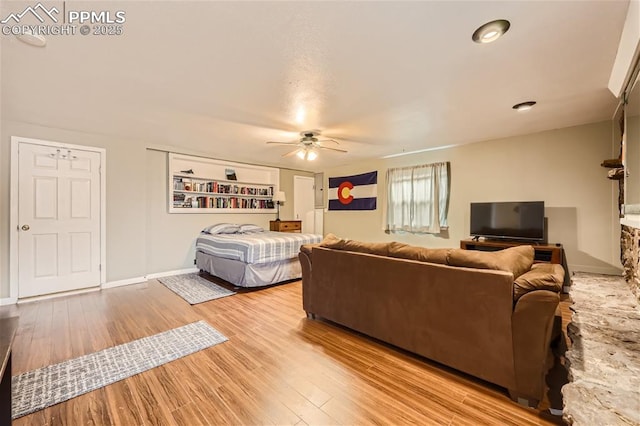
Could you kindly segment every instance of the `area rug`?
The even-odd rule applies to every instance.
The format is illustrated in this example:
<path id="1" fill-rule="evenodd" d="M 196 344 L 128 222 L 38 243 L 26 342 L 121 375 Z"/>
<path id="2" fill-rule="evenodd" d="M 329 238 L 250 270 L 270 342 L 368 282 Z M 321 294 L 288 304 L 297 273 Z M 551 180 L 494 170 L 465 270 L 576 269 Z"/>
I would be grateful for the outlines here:
<path id="1" fill-rule="evenodd" d="M 201 277 L 196 273 L 191 273 L 187 274 L 163 277 L 158 279 L 161 283 L 192 305 L 224 297 L 232 295 L 236 293 L 215 284 Z"/>
<path id="2" fill-rule="evenodd" d="M 17 375 L 12 377 L 12 417 L 15 419 L 116 382 L 228 340 L 228 339 L 204 321 L 200 321 L 164 332 L 73 359 Z"/>

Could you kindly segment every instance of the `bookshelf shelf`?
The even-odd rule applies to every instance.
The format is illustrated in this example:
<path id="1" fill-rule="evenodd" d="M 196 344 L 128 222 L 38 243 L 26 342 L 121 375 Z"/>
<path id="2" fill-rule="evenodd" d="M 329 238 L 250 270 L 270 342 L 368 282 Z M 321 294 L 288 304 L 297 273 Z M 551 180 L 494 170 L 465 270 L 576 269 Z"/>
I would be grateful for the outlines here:
<path id="1" fill-rule="evenodd" d="M 272 198 L 278 188 L 279 178 L 279 169 L 274 168 L 235 163 L 205 158 L 169 153 L 169 213 L 275 213 L 275 208 Z M 224 177 L 231 175 L 242 177 L 242 180 L 229 180 Z"/>

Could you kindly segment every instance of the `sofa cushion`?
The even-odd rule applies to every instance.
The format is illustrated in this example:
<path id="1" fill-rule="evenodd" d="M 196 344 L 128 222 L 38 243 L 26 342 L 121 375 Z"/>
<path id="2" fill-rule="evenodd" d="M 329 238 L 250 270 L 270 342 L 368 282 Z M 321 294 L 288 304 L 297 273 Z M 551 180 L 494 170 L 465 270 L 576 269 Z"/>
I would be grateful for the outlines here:
<path id="1" fill-rule="evenodd" d="M 443 264 L 447 264 L 447 256 L 450 249 L 418 247 L 400 243 L 392 243 L 389 248 L 389 256 L 391 257 L 400 258 L 432 263 Z"/>
<path id="2" fill-rule="evenodd" d="M 561 291 L 564 278 L 564 270 L 562 266 L 558 264 L 544 263 L 533 264 L 531 270 L 521 275 L 514 281 L 513 292 L 514 301 L 518 300 L 521 296 L 531 291 L 538 290 L 547 290 L 557 292 Z"/>
<path id="3" fill-rule="evenodd" d="M 307 244 L 301 245 L 300 250 L 310 256 L 314 247 L 319 247 L 320 245 L 320 243 L 313 243 L 311 244 Z"/>
<path id="4" fill-rule="evenodd" d="M 383 256 L 389 256 L 389 246 L 393 243 L 373 243 L 344 239 L 339 238 L 332 234 L 327 234 L 327 235 L 320 244 L 321 247 L 329 248 L 339 250 L 349 251 L 372 254 Z"/>
<path id="5" fill-rule="evenodd" d="M 530 270 L 533 263 L 534 253 L 534 248 L 530 245 L 521 245 L 493 252 L 487 252 L 471 250 L 457 249 L 451 249 L 447 256 L 447 264 L 451 266 L 467 267 L 471 268 L 500 270 L 513 273 L 514 279 Z"/>

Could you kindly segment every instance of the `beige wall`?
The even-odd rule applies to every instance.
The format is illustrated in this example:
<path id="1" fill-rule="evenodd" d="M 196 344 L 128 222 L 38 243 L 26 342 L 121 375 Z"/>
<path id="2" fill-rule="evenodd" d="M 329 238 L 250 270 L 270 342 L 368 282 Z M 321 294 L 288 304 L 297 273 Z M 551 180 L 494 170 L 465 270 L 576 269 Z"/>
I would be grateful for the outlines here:
<path id="1" fill-rule="evenodd" d="M 269 221 L 275 219 L 276 215 L 256 213 L 238 214 L 201 213 L 193 214 L 168 214 L 167 201 L 168 192 L 167 185 L 168 174 L 167 153 L 154 150 L 147 150 L 146 157 L 146 177 L 147 197 L 146 210 L 147 242 L 146 246 L 147 256 L 146 272 L 148 274 L 192 268 L 195 255 L 195 240 L 198 234 L 205 226 L 220 222 L 243 223 L 253 223 L 269 230 Z M 310 175 L 309 173 L 285 169 L 280 169 L 280 189 L 286 192 L 287 201 L 281 208 L 281 219 L 290 218 L 293 213 L 293 175 Z"/>
<path id="2" fill-rule="evenodd" d="M 370 241 L 395 240 L 435 247 L 452 247 L 468 236 L 469 202 L 476 201 L 536 199 L 545 201 L 549 220 L 549 240 L 565 244 L 569 261 L 574 268 L 599 272 L 618 272 L 618 222 L 615 212 L 616 185 L 606 178 L 606 169 L 599 166 L 601 160 L 618 155 L 611 146 L 611 123 L 600 123 L 518 137 L 491 141 L 393 159 L 373 161 L 325 171 L 325 177 L 379 170 L 379 209 L 372 212 L 326 212 L 324 220 L 325 233 L 332 232 L 345 237 Z M 144 142 L 83 133 L 20 122 L 3 120 L 0 124 L 0 236 L 0 298 L 9 297 L 9 216 L 10 136 L 18 136 L 106 148 L 107 154 L 107 282 L 143 277 L 148 274 L 192 267 L 195 236 L 203 226 L 218 221 L 251 222 L 267 227 L 274 214 L 215 215 L 211 214 L 167 214 L 167 168 L 166 153 L 146 149 Z M 452 190 L 449 233 L 441 236 L 387 235 L 382 231 L 382 206 L 384 202 L 384 175 L 388 167 L 451 160 Z M 314 176 L 309 172 L 281 169 L 281 189 L 286 192 L 288 201 L 281 207 L 281 218 L 293 218 L 293 175 Z"/>
<path id="3" fill-rule="evenodd" d="M 17 136 L 73 144 L 106 148 L 106 226 L 107 230 L 106 253 L 107 263 L 106 268 L 107 282 L 142 278 L 149 274 L 189 268 L 193 266 L 195 237 L 204 226 L 218 222 L 255 223 L 268 229 L 269 221 L 275 219 L 275 214 L 168 214 L 167 203 L 167 153 L 145 149 L 145 143 L 141 141 L 118 139 L 108 136 L 84 133 L 14 121 L 2 121 L 0 139 L 0 232 L 0 298 L 9 298 L 9 238 L 10 156 L 11 136 Z M 281 218 L 291 217 L 293 213 L 293 175 L 312 175 L 312 173 L 282 169 L 280 176 L 280 186 L 287 194 L 287 203 L 281 207 Z"/>
<path id="4" fill-rule="evenodd" d="M 599 166 L 603 159 L 612 158 L 611 122 L 604 122 L 479 143 L 388 159 L 382 159 L 326 170 L 325 177 L 356 174 L 374 170 L 378 170 L 378 208 L 374 211 L 333 211 L 324 213 L 324 230 L 343 237 L 368 241 L 387 241 L 394 240 L 431 247 L 458 247 L 460 240 L 469 237 L 469 206 L 471 202 L 496 201 L 545 200 L 549 243 L 563 243 L 571 269 L 615 274 L 620 272 L 619 251 L 619 224 L 614 203 L 617 196 L 617 184 L 605 178 L 607 170 Z M 385 203 L 385 175 L 387 168 L 428 163 L 440 161 L 451 161 L 451 198 L 449 214 L 449 231 L 439 235 L 384 234 L 383 229 L 383 207 Z"/>
<path id="5" fill-rule="evenodd" d="M 146 199 L 145 149 L 143 145 L 137 141 L 116 139 L 101 135 L 89 134 L 19 122 L 2 121 L 0 152 L 0 228 L 4 236 L 0 242 L 1 281 L 0 288 L 0 297 L 9 297 L 8 265 L 9 259 L 9 241 L 7 233 L 9 229 L 9 198 L 10 154 L 11 136 L 19 136 L 65 143 L 106 148 L 106 222 L 107 236 L 106 240 L 107 262 L 106 273 L 108 282 L 144 276 L 146 260 L 145 209 Z"/>

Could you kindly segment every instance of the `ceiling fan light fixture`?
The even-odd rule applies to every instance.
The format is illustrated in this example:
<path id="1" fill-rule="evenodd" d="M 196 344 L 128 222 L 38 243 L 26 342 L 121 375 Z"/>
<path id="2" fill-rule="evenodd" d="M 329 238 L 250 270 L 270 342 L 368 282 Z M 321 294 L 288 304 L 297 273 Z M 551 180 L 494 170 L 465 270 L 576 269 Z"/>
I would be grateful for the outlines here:
<path id="1" fill-rule="evenodd" d="M 306 155 L 306 151 L 304 149 L 300 149 L 296 154 L 297 157 L 301 159 L 304 159 Z"/>
<path id="2" fill-rule="evenodd" d="M 312 161 L 316 159 L 318 155 L 314 150 L 308 150 L 307 153 L 306 158 L 308 161 Z"/>
<path id="3" fill-rule="evenodd" d="M 503 34 L 507 32 L 510 27 L 510 22 L 503 19 L 499 19 L 484 24 L 477 29 L 475 31 L 472 36 L 472 40 L 477 43 L 483 44 L 492 42 L 500 38 Z"/>
<path id="4" fill-rule="evenodd" d="M 513 106 L 512 108 L 517 111 L 522 112 L 527 111 L 533 108 L 534 105 L 536 105 L 536 101 L 527 101 L 525 102 L 519 103 Z"/>

